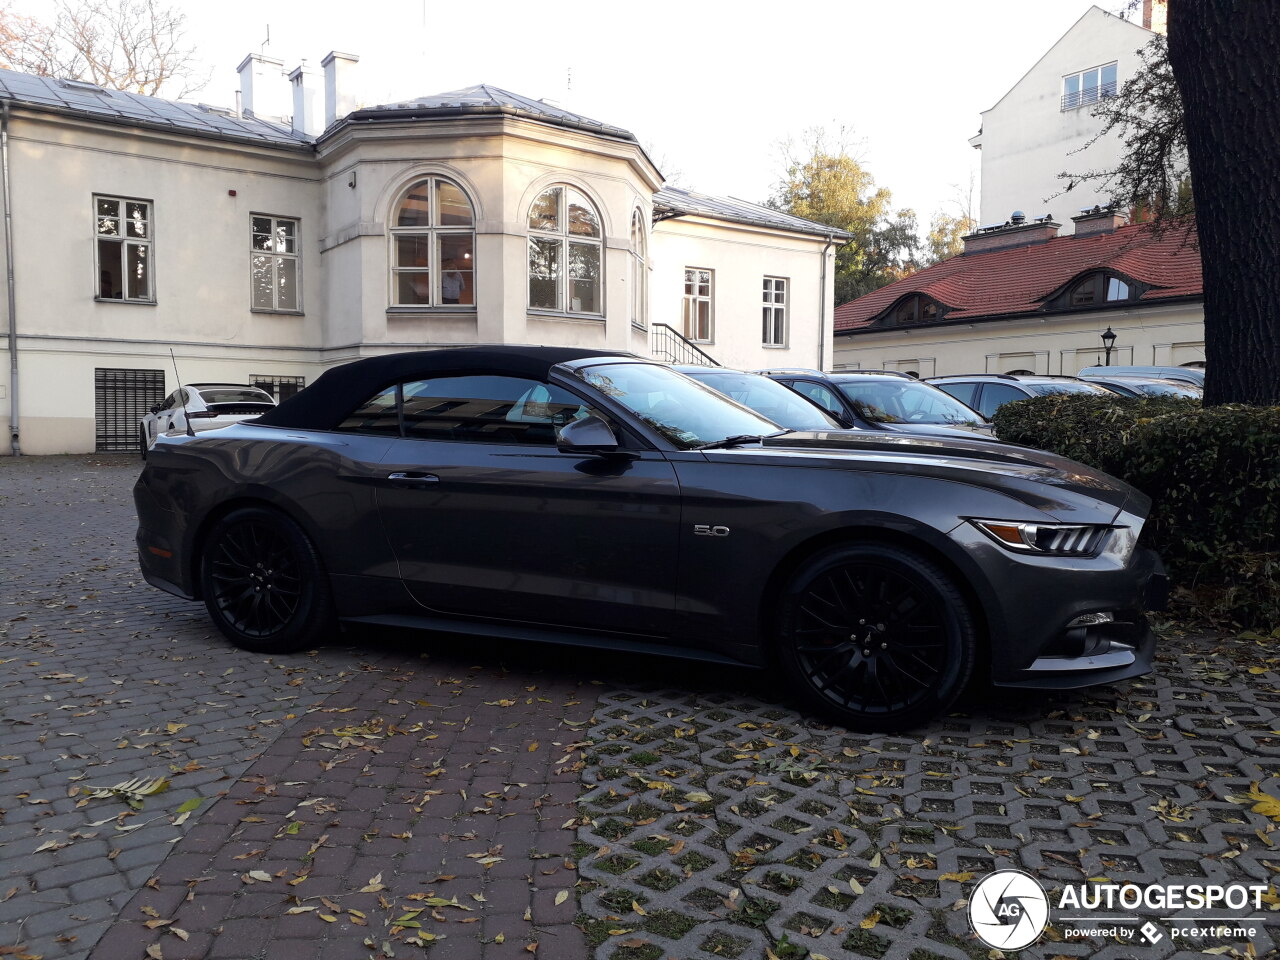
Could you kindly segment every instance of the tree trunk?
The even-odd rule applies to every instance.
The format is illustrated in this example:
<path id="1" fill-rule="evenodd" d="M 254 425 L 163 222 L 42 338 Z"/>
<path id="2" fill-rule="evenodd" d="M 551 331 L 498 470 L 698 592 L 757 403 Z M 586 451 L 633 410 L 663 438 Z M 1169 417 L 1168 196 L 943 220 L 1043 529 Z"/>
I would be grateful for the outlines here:
<path id="1" fill-rule="evenodd" d="M 1270 0 L 1170 0 L 1168 22 L 1169 59 L 1184 105 L 1188 153 L 1204 273 L 1206 404 L 1234 402 L 1263 405 L 1280 403 L 1280 57 L 1280 4 Z"/>

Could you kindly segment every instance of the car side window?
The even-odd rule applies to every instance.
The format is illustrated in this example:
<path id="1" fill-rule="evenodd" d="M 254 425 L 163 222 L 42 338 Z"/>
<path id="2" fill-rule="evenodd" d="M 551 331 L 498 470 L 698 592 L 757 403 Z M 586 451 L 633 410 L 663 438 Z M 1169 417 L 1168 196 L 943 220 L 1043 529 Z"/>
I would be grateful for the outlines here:
<path id="1" fill-rule="evenodd" d="M 979 385 L 975 382 L 956 382 L 936 384 L 943 390 L 954 398 L 969 406 L 974 407 L 975 394 Z"/>
<path id="2" fill-rule="evenodd" d="M 821 384 L 802 380 L 790 382 L 794 389 L 813 400 L 830 413 L 842 418 L 845 414 L 844 406 L 832 390 Z"/>
<path id="3" fill-rule="evenodd" d="M 1001 383 L 985 383 L 983 391 L 979 410 L 986 418 L 990 419 L 996 409 L 1005 403 L 1024 399 L 1028 396 L 1019 389 Z"/>
<path id="4" fill-rule="evenodd" d="M 403 428 L 405 437 L 455 441 L 554 446 L 558 428 L 592 412 L 584 402 L 560 387 L 523 378 L 500 376 L 461 376 L 436 378 L 403 384 Z"/>
<path id="5" fill-rule="evenodd" d="M 336 428 L 340 431 L 382 435 L 400 436 L 400 413 L 398 401 L 399 385 L 393 385 L 382 390 L 351 412 Z"/>
<path id="6" fill-rule="evenodd" d="M 162 411 L 169 410 L 173 408 L 177 402 L 177 392 L 173 392 L 167 397 L 159 409 Z"/>

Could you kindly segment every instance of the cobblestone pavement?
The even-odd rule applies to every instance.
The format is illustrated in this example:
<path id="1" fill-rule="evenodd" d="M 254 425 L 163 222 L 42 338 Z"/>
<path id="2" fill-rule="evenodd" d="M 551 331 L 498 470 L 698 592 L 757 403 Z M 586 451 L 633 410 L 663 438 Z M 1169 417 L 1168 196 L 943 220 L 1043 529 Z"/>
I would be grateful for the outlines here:
<path id="1" fill-rule="evenodd" d="M 1274 713 L 1280 692 L 1266 640 L 1167 637 L 1156 676 L 1114 688 L 1045 698 L 971 697 L 959 711 L 910 736 L 862 736 L 823 726 L 773 698 L 769 675 L 603 654 L 382 634 L 279 660 L 236 651 L 214 635 L 201 609 L 142 585 L 133 555 L 131 489 L 137 461 L 108 456 L 0 461 L 0 953 L 60 960 L 254 960 L 528 956 L 638 960 L 702 958 L 994 958 L 971 934 L 964 904 L 977 879 L 994 868 L 1021 867 L 1051 889 L 1082 882 L 1268 882 L 1280 868 L 1280 800 L 1280 741 Z M 1019 957 L 1274 956 L 1273 887 L 1251 938 L 1173 940 L 1167 912 L 1138 911 L 1158 924 L 1156 945 L 1074 938 L 1056 913 L 1046 939 Z M 86 791 L 162 775 L 171 783 L 133 811 L 118 794 L 95 798 Z"/>
<path id="2" fill-rule="evenodd" d="M 445 643 L 429 657 L 389 636 L 277 660 L 234 650 L 214 634 L 200 606 L 176 600 L 142 583 L 134 556 L 131 488 L 139 463 L 124 456 L 0 459 L 0 923 L 0 956 L 118 960 L 203 958 L 370 957 L 439 943 L 451 958 L 528 955 L 536 942 L 556 957 L 586 956 L 581 933 L 573 924 L 575 874 L 565 865 L 579 780 L 573 745 L 590 714 L 597 691 L 570 670 L 544 677 L 539 669 L 556 656 L 513 657 L 502 646 L 471 642 L 460 656 Z M 132 810 L 118 794 L 94 799 L 87 791 L 160 777 L 170 785 Z"/>

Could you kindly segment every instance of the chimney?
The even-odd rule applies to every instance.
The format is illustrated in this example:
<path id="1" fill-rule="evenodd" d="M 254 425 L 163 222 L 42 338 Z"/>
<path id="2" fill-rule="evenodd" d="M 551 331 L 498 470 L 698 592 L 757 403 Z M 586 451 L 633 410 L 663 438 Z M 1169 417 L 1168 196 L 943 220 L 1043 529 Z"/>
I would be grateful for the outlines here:
<path id="1" fill-rule="evenodd" d="M 1057 237 L 1061 225 L 1053 220 L 1051 213 L 1028 222 L 1022 211 L 1015 211 L 1008 222 L 999 225 L 980 227 L 972 233 L 963 237 L 964 253 L 969 254 L 1044 243 Z"/>
<path id="2" fill-rule="evenodd" d="M 293 87 L 293 114 L 292 127 L 294 132 L 310 137 L 316 137 L 322 132 L 319 96 L 319 75 L 304 62 L 288 75 Z"/>
<path id="3" fill-rule="evenodd" d="M 1143 0 L 1143 18 L 1142 23 L 1143 27 L 1160 34 L 1167 34 L 1167 0 Z"/>
<path id="4" fill-rule="evenodd" d="M 1108 234 L 1125 225 L 1128 220 L 1125 216 L 1109 207 L 1096 206 L 1090 209 L 1083 210 L 1079 216 L 1073 217 L 1072 221 L 1075 225 L 1075 236 L 1080 237 L 1095 235 Z"/>
<path id="5" fill-rule="evenodd" d="M 261 119 L 282 120 L 290 115 L 289 92 L 283 68 L 283 61 L 262 55 L 250 53 L 237 68 L 240 80 L 241 110 L 243 114 Z"/>
<path id="6" fill-rule="evenodd" d="M 344 118 L 357 107 L 352 87 L 356 65 L 360 58 L 355 55 L 332 50 L 321 62 L 324 73 L 325 107 L 325 129 L 331 126 L 338 120 Z"/>

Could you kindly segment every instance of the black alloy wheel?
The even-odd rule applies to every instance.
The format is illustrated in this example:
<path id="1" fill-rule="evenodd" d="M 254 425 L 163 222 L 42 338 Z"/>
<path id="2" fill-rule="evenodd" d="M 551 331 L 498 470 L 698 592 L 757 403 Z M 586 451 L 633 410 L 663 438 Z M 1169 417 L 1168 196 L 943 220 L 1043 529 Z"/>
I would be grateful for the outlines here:
<path id="1" fill-rule="evenodd" d="M 139 429 L 139 444 L 140 456 L 142 460 L 146 461 L 148 451 L 147 434 L 145 428 L 141 427 Z"/>
<path id="2" fill-rule="evenodd" d="M 857 731 L 892 731 L 913 727 L 945 710 L 961 692 L 973 669 L 976 653 L 976 630 L 967 602 L 950 577 L 937 564 L 911 550 L 891 545 L 865 543 L 826 550 L 802 566 L 789 583 L 782 607 L 780 657 L 793 685 L 814 709 Z"/>
<path id="3" fill-rule="evenodd" d="M 273 510 L 256 506 L 234 510 L 216 523 L 205 542 L 201 570 L 202 593 L 209 614 L 220 631 L 236 646 L 257 652 L 284 653 L 319 644 L 334 620 L 327 579 L 314 546 L 294 521 Z"/>

